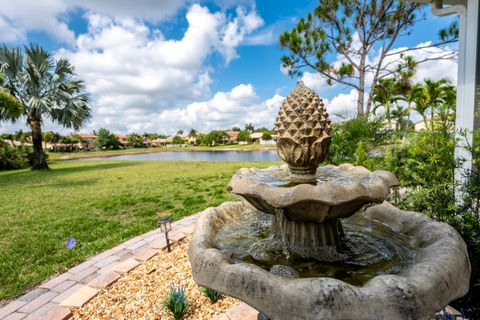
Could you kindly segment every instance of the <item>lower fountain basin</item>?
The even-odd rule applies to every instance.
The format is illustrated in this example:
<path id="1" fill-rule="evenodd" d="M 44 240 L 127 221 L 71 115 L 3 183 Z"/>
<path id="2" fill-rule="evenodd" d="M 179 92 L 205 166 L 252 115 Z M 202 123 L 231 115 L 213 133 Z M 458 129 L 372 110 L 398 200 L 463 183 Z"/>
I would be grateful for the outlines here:
<path id="1" fill-rule="evenodd" d="M 368 219 L 376 220 L 394 233 L 398 233 L 399 238 L 416 253 L 407 266 L 397 274 L 376 275 L 365 283 L 352 281 L 348 283 L 335 278 L 304 275 L 308 278 L 291 279 L 275 275 L 257 265 L 240 261 L 222 251 L 218 236 L 223 227 L 231 221 L 244 219 L 244 213 L 253 209 L 243 202 L 229 202 L 215 208 L 210 208 L 204 211 L 196 226 L 189 251 L 189 256 L 195 281 L 199 284 L 241 299 L 274 320 L 291 319 L 431 319 L 436 311 L 440 310 L 453 300 L 462 296 L 468 291 L 470 267 L 465 243 L 454 229 L 447 224 L 436 222 L 419 213 L 402 211 L 385 202 L 368 208 L 361 213 Z"/>

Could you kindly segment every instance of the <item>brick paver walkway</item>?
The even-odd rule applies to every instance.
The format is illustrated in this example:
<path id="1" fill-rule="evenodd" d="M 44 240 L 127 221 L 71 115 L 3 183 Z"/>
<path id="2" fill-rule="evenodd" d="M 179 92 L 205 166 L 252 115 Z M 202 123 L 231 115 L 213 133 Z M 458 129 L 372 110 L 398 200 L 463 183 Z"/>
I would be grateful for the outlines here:
<path id="1" fill-rule="evenodd" d="M 135 267 L 140 263 L 154 256 L 158 251 L 166 248 L 165 235 L 158 229 L 149 232 L 131 239 L 115 247 L 90 258 L 84 262 L 53 278 L 43 283 L 17 299 L 0 308 L 0 320 L 13 320 L 66 319 L 70 314 L 68 307 L 79 307 L 96 295 L 98 289 L 102 289 L 117 280 L 121 274 L 127 272 Z M 195 214 L 173 223 L 172 230 L 169 234 L 169 239 L 173 242 L 181 240 L 187 235 L 192 233 L 199 214 Z"/>

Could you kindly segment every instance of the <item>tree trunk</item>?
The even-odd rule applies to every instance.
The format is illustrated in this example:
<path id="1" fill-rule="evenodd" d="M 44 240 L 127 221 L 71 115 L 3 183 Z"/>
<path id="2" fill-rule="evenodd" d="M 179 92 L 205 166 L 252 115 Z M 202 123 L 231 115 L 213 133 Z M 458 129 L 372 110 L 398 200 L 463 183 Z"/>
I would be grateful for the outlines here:
<path id="1" fill-rule="evenodd" d="M 41 119 L 34 117 L 29 117 L 28 119 L 32 132 L 33 153 L 33 157 L 32 170 L 37 170 L 48 169 L 48 167 L 43 150 L 42 145 Z"/>
<path id="2" fill-rule="evenodd" d="M 363 53 L 360 60 L 359 71 L 359 86 L 358 90 L 357 109 L 357 117 L 363 116 L 364 114 L 365 86 L 365 64 L 366 56 L 365 58 L 366 53 L 363 52 Z"/>

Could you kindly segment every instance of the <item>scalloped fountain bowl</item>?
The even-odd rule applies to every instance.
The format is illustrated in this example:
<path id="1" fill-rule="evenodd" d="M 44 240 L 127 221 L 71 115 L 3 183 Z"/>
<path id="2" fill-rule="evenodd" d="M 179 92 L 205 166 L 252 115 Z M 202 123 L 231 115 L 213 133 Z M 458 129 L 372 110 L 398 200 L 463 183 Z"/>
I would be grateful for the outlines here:
<path id="1" fill-rule="evenodd" d="M 345 260 L 345 255 L 341 253 L 346 249 L 344 229 L 340 219 L 350 217 L 364 205 L 372 203 L 381 203 L 389 193 L 391 187 L 399 185 L 398 181 L 392 173 L 385 171 L 379 171 L 371 172 L 364 167 L 345 164 L 338 166 L 329 165 L 317 168 L 314 181 L 307 183 L 301 181 L 293 180 L 288 165 L 274 166 L 265 169 L 240 169 L 232 178 L 227 189 L 233 193 L 242 197 L 260 211 L 271 215 L 271 233 L 272 237 L 263 241 L 258 241 L 250 251 L 251 255 L 258 260 L 269 260 L 271 255 L 283 250 L 284 255 L 305 258 L 314 258 L 321 261 L 328 261 Z"/>

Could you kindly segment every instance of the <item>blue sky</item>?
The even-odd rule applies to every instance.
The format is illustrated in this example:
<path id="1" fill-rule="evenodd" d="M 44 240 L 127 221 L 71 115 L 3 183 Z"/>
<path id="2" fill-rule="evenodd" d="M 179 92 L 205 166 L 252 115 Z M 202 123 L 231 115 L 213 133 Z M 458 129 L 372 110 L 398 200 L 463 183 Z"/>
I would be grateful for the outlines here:
<path id="1" fill-rule="evenodd" d="M 285 52 L 278 46 L 278 37 L 283 31 L 290 30 L 298 20 L 315 7 L 316 1 L 263 1 L 245 0 L 189 1 L 127 0 L 107 1 L 85 0 L 15 0 L 0 0 L 0 42 L 21 45 L 32 41 L 37 42 L 60 57 L 67 57 L 73 62 L 80 77 L 85 80 L 92 99 L 93 119 L 80 132 L 87 132 L 104 127 L 116 132 L 152 132 L 173 133 L 180 129 L 186 130 L 193 128 L 202 131 L 225 129 L 251 122 L 256 126 L 272 127 L 275 116 L 282 101 L 298 80 L 287 76 L 280 68 L 280 58 Z M 350 114 L 355 107 L 356 93 L 349 88 L 338 86 L 329 87 L 313 70 L 305 70 L 303 80 L 326 100 L 328 112 Z M 440 28 L 448 26 L 456 17 L 441 18 L 433 17 L 426 8 L 426 19 L 417 23 L 412 34 L 399 40 L 396 47 L 412 47 L 436 39 Z M 451 61 L 434 61 L 423 65 L 417 72 L 417 79 L 446 77 L 455 82 L 457 65 Z M 0 123 L 0 132 L 29 129 L 21 121 L 15 124 Z M 45 129 L 66 133 L 70 131 L 45 121 Z M 419 58 L 443 52 L 415 52 Z"/>

